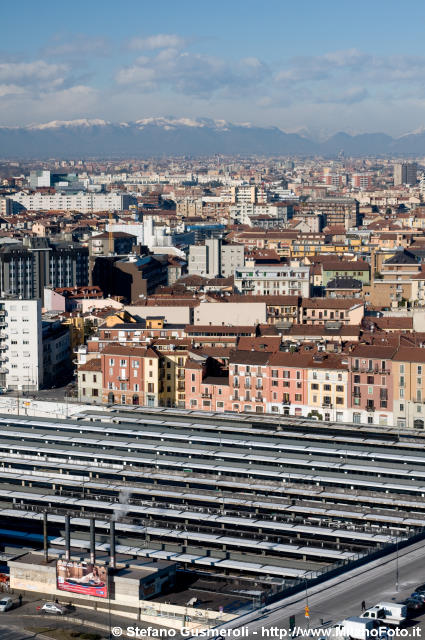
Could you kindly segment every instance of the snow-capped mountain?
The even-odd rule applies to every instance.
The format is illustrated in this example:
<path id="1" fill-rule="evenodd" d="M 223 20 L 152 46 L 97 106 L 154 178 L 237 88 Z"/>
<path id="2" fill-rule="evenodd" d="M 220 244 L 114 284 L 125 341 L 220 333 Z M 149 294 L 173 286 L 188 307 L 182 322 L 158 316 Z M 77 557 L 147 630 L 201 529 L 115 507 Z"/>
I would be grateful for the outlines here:
<path id="1" fill-rule="evenodd" d="M 233 155 L 240 154 L 282 155 L 290 154 L 309 155 L 334 155 L 342 151 L 348 155 L 418 154 L 425 155 L 425 131 L 421 129 L 397 138 L 381 133 L 373 133 L 352 135 L 342 132 L 329 137 L 309 135 L 307 129 L 289 133 L 275 127 L 259 127 L 246 122 L 232 123 L 223 120 L 183 118 L 170 117 L 147 117 L 131 122 L 114 123 L 101 119 L 82 119 L 67 121 L 57 120 L 42 124 L 33 124 L 22 127 L 0 127 L 0 157 L 6 158 L 63 157 L 141 157 L 165 155 L 209 155 L 217 153 Z"/>

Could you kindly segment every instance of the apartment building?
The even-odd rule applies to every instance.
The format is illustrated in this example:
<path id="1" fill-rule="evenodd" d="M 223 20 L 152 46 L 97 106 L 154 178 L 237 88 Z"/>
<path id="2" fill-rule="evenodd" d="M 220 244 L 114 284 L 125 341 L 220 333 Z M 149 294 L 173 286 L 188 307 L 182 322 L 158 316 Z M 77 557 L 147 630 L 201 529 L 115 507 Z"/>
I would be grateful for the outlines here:
<path id="1" fill-rule="evenodd" d="M 359 424 L 370 424 L 393 425 L 393 405 L 394 401 L 393 390 L 394 357 L 397 350 L 396 346 L 362 345 L 355 345 L 348 355 L 350 367 L 350 385 L 349 389 L 350 401 L 349 405 L 352 409 L 352 422 Z"/>
<path id="2" fill-rule="evenodd" d="M 77 194 L 57 192 L 53 194 L 46 194 L 38 192 L 18 192 L 9 197 L 24 209 L 32 211 L 48 211 L 52 210 L 61 211 L 79 211 L 85 213 L 90 213 L 100 211 L 121 211 L 129 209 L 130 205 L 137 205 L 137 199 L 127 194 L 113 193 L 98 194 L 94 193 L 79 192 Z"/>
<path id="3" fill-rule="evenodd" d="M 255 267 L 245 267 L 237 268 L 235 272 L 234 284 L 236 291 L 242 294 L 255 295 L 286 295 L 308 297 L 310 294 L 310 288 L 309 277 L 310 269 L 306 266 L 292 266 L 285 264 L 273 265 L 275 264 L 256 264 Z"/>
<path id="4" fill-rule="evenodd" d="M 219 276 L 226 277 L 232 276 L 236 268 L 244 266 L 244 248 L 243 244 L 228 243 L 218 238 L 211 238 L 205 240 L 204 244 L 192 245 L 189 248 L 188 265 L 188 271 L 189 275 L 197 275 L 210 278 L 214 278 Z"/>
<path id="5" fill-rule="evenodd" d="M 232 223 L 238 225 L 250 225 L 254 224 L 254 219 L 259 216 L 269 218 L 277 222 L 281 226 L 286 225 L 293 216 L 293 205 L 285 203 L 269 203 L 255 204 L 243 201 L 229 206 L 229 218 Z"/>
<path id="6" fill-rule="evenodd" d="M 400 347 L 393 358 L 391 379 L 394 386 L 394 401 L 393 406 L 394 418 L 394 422 L 399 428 L 410 427 L 423 429 L 425 425 L 425 348 L 421 347 Z"/>
<path id="7" fill-rule="evenodd" d="M 103 387 L 102 392 L 102 403 L 110 403 L 136 405 L 143 405 L 151 407 L 158 406 L 159 380 L 159 356 L 153 349 L 136 346 L 128 347 L 110 344 L 100 353 L 102 380 Z"/>
<path id="8" fill-rule="evenodd" d="M 406 184 L 411 185 L 415 185 L 417 181 L 417 163 L 397 163 L 394 165 L 393 174 L 394 186 L 404 185 Z"/>
<path id="9" fill-rule="evenodd" d="M 306 212 L 316 212 L 323 215 L 326 226 L 330 227 L 335 226 L 343 226 L 346 230 L 358 225 L 359 219 L 359 202 L 353 198 L 341 197 L 327 197 L 329 198 L 309 199 L 304 202 L 299 203 L 299 208 L 301 213 Z"/>
<path id="10" fill-rule="evenodd" d="M 45 287 L 57 288 L 64 287 L 80 287 L 88 284 L 88 249 L 76 243 L 61 242 L 57 243 L 51 242 L 46 238 L 31 238 L 26 240 L 26 246 L 19 243 L 2 245 L 0 249 L 0 282 L 1 290 L 4 294 L 32 298 L 43 297 Z"/>
<path id="11" fill-rule="evenodd" d="M 29 299 L 0 298 L 0 389 L 7 390 L 33 391 L 39 389 L 43 382 L 43 350 L 41 312 L 41 300 Z"/>
<path id="12" fill-rule="evenodd" d="M 344 356 L 317 351 L 311 358 L 307 371 L 307 388 L 306 407 L 307 417 L 315 417 L 320 420 L 343 422 L 351 422 L 351 415 L 349 409 L 348 384 L 349 376 L 349 366 L 348 359 Z"/>
<path id="13" fill-rule="evenodd" d="M 365 305 L 363 301 L 355 298 L 351 299 L 342 298 L 338 299 L 328 298 L 312 298 L 301 300 L 301 307 L 300 316 L 302 324 L 313 325 L 331 323 L 338 323 L 344 325 L 359 325 L 364 317 L 364 313 Z"/>

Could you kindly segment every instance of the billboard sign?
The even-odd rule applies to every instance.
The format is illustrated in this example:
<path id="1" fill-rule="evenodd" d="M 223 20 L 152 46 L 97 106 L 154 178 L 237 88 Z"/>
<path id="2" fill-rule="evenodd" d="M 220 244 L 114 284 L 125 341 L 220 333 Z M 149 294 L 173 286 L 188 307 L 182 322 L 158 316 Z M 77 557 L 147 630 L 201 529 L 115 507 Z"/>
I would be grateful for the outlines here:
<path id="1" fill-rule="evenodd" d="M 58 559 L 56 571 L 57 579 L 57 589 L 59 590 L 105 598 L 108 597 L 108 573 L 106 567 L 84 562 L 68 561 L 65 559 Z"/>

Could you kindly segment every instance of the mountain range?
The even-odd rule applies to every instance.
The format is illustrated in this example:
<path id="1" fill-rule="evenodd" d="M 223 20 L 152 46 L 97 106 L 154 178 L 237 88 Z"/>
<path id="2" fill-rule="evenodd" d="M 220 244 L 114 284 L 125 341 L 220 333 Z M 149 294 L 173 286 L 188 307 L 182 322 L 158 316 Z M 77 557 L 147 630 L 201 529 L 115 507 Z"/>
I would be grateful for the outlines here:
<path id="1" fill-rule="evenodd" d="M 0 127 L 0 158 L 29 158 L 145 157 L 169 155 L 190 155 L 197 156 L 217 154 L 236 155 L 294 155 L 309 156 L 313 155 L 334 156 L 342 152 L 348 156 L 385 155 L 425 155 L 425 130 L 421 129 L 397 138 L 381 133 L 368 133 L 352 135 L 342 132 L 320 141 L 299 133 L 288 133 L 276 127 L 259 127 L 248 123 L 234 124 L 221 120 L 158 117 L 141 119 L 131 122 L 114 123 L 98 119 L 84 119 L 68 121 L 54 121 L 44 124 L 29 125 L 22 127 Z"/>

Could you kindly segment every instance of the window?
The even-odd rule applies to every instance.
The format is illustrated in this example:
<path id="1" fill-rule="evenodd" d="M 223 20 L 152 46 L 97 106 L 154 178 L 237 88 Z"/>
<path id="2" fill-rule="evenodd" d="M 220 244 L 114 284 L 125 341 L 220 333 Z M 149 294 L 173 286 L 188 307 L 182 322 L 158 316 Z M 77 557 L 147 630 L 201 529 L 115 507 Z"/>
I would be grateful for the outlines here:
<path id="1" fill-rule="evenodd" d="M 316 383 L 312 383 L 311 385 L 311 389 L 313 390 L 317 390 L 319 389 L 319 385 Z"/>
<path id="2" fill-rule="evenodd" d="M 124 359 L 121 359 L 120 362 L 120 366 L 122 367 L 126 367 L 127 363 L 128 362 Z"/>
<path id="3" fill-rule="evenodd" d="M 361 414 L 359 413 L 353 413 L 353 423 L 356 424 L 360 424 L 361 422 Z"/>
<path id="4" fill-rule="evenodd" d="M 361 379 L 360 375 L 354 375 L 354 384 L 360 384 Z"/>
<path id="5" fill-rule="evenodd" d="M 337 385 L 336 387 L 336 391 L 338 392 L 342 392 L 344 391 L 344 387 L 340 385 Z"/>
<path id="6" fill-rule="evenodd" d="M 331 385 L 325 384 L 324 386 L 324 390 L 327 391 L 331 391 Z"/>
<path id="7" fill-rule="evenodd" d="M 132 363 L 132 367 L 136 369 L 137 367 L 138 369 L 140 364 L 138 360 L 133 360 Z"/>
<path id="8" fill-rule="evenodd" d="M 114 365 L 114 359 L 112 358 L 110 359 L 109 360 L 109 364 L 112 368 Z"/>
<path id="9" fill-rule="evenodd" d="M 297 402 L 301 402 L 302 400 L 302 395 L 300 394 L 295 394 L 295 401 Z"/>
<path id="10" fill-rule="evenodd" d="M 336 397 L 336 404 L 340 405 L 344 404 L 344 398 L 342 397 Z"/>

